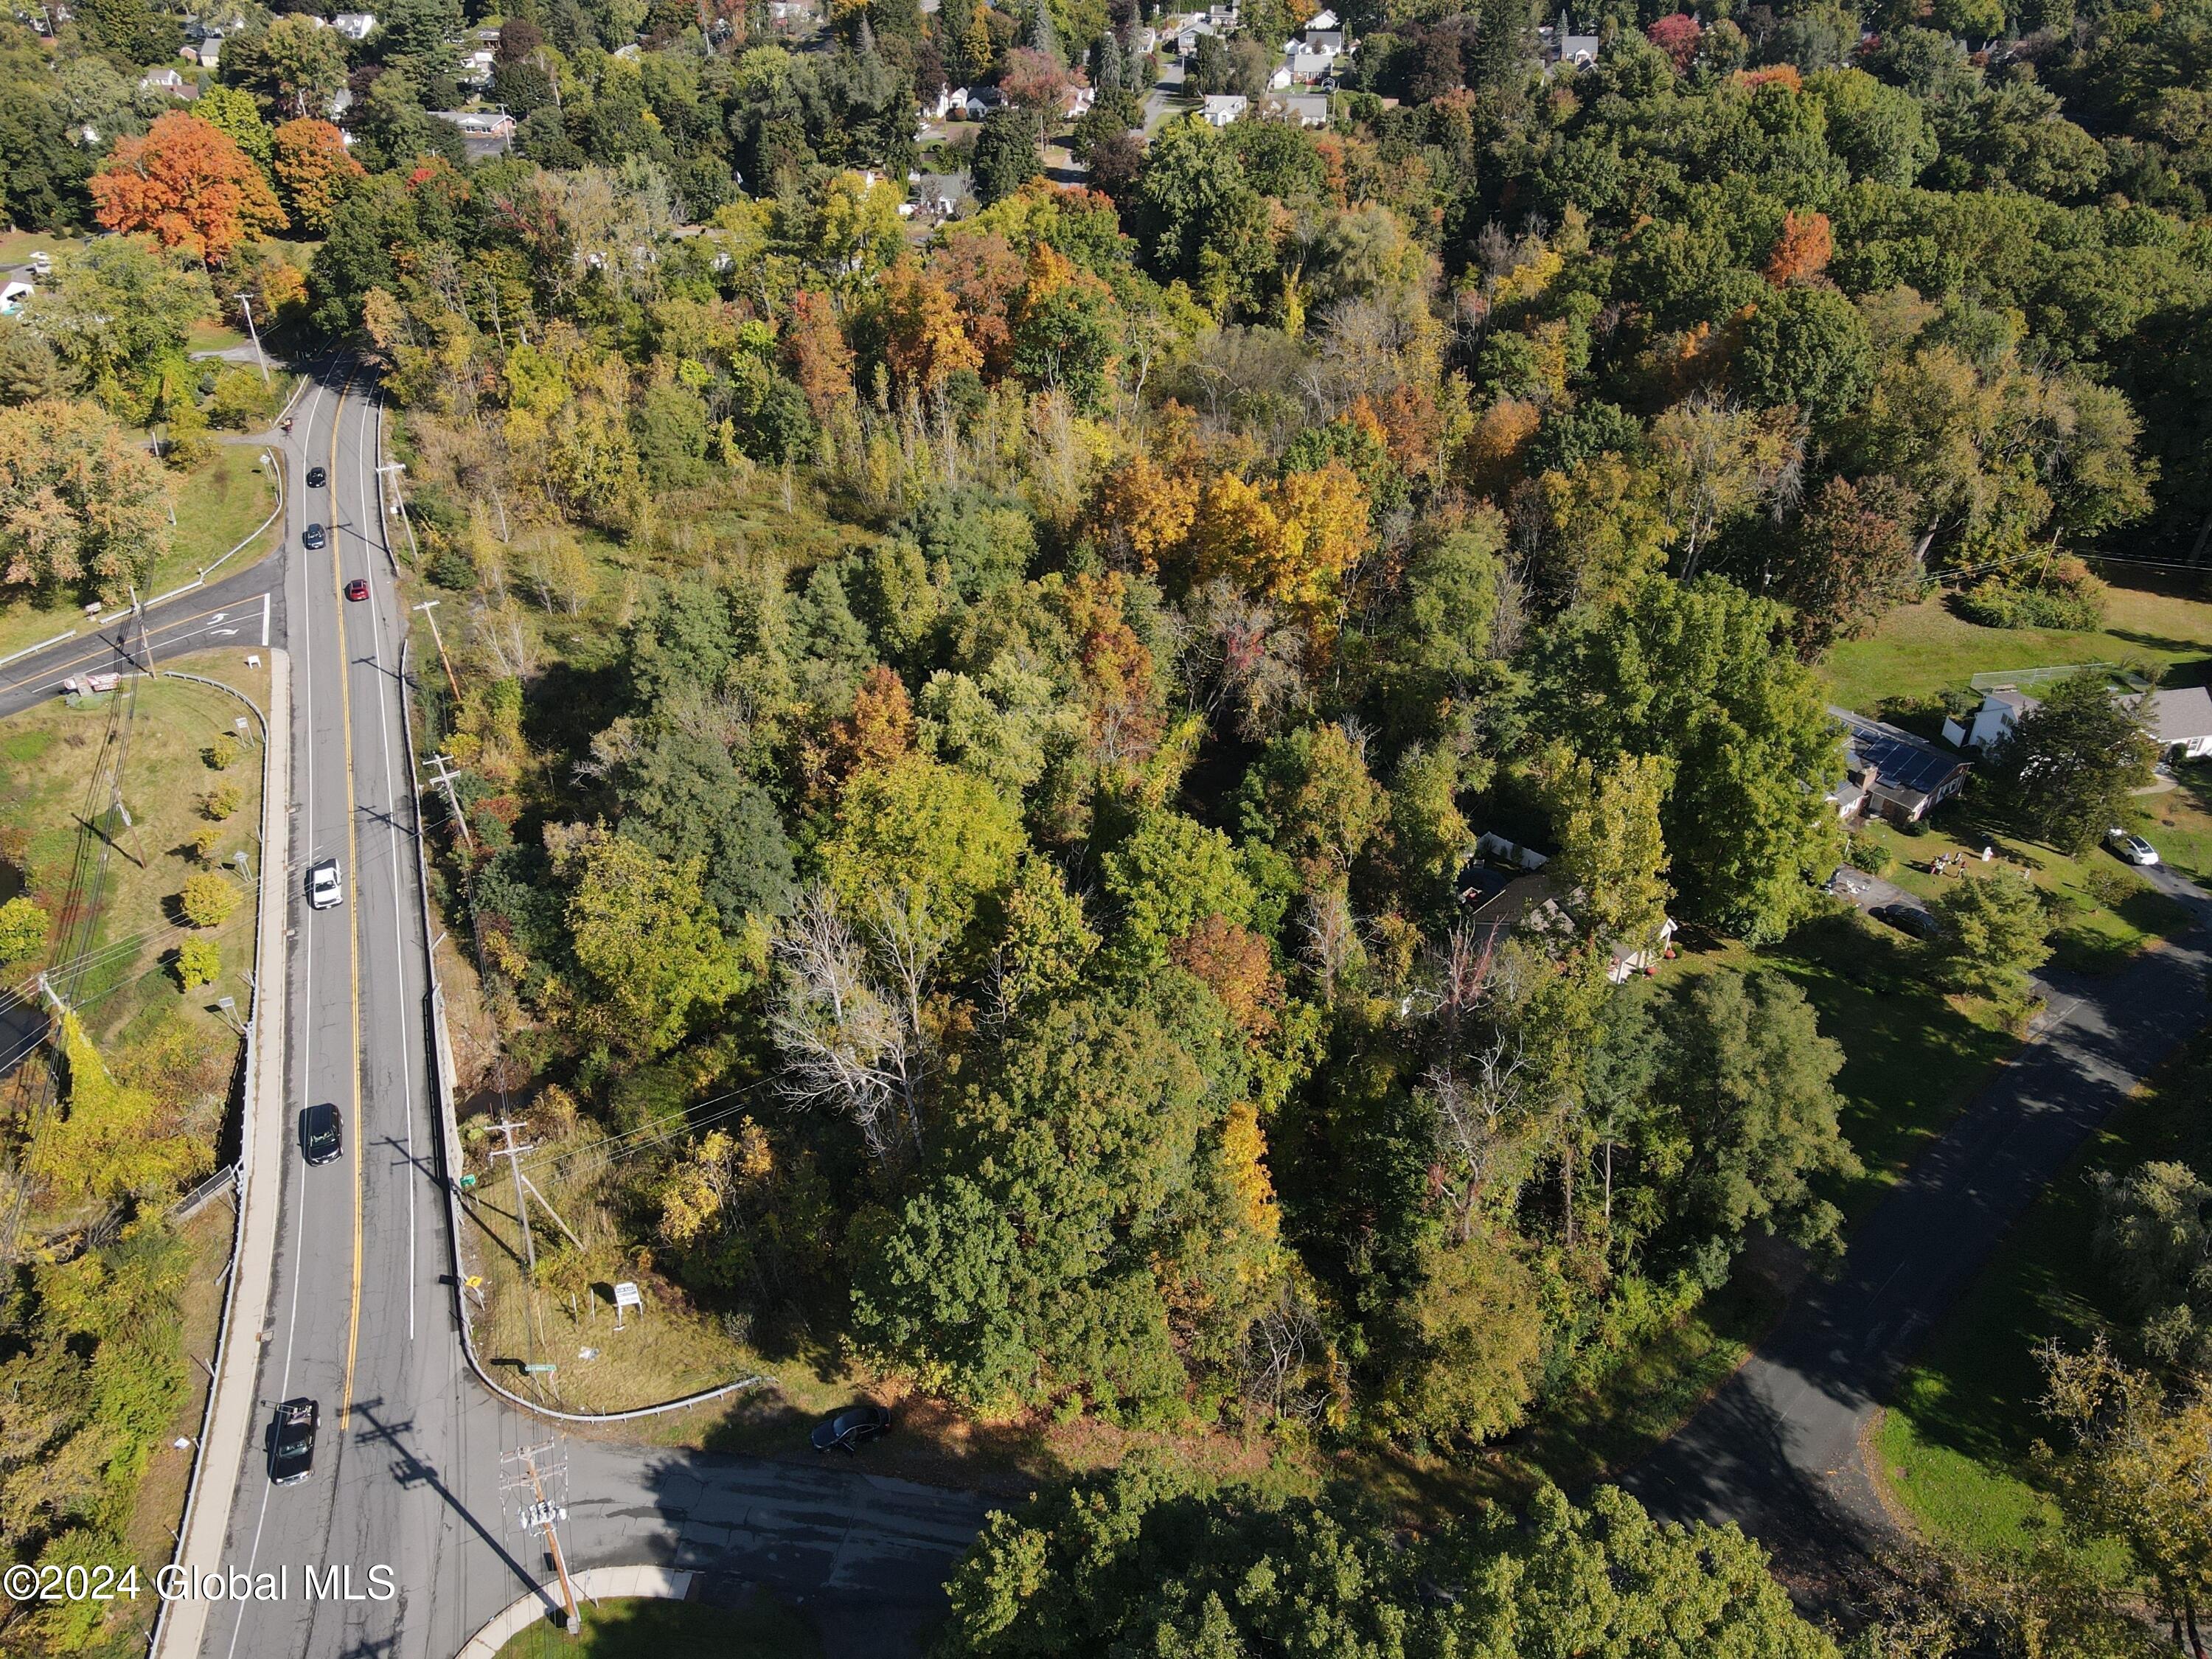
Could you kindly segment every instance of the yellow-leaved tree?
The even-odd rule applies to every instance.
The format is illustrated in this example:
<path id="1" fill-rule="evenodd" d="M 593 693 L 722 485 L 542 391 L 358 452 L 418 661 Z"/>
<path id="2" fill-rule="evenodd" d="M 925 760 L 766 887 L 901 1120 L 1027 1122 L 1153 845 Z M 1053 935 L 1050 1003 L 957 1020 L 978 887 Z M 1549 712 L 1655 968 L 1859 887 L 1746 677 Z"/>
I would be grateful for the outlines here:
<path id="1" fill-rule="evenodd" d="M 171 1192 L 212 1166 L 212 1149 L 195 1138 L 180 1133 L 163 1133 L 160 1105 L 149 1091 L 125 1086 L 112 1077 L 73 1011 L 62 1015 L 57 1046 L 66 1075 L 63 1113 L 40 1127 L 27 1161 L 31 1175 L 59 1197 L 112 1200 L 129 1194 L 157 1195 Z"/>

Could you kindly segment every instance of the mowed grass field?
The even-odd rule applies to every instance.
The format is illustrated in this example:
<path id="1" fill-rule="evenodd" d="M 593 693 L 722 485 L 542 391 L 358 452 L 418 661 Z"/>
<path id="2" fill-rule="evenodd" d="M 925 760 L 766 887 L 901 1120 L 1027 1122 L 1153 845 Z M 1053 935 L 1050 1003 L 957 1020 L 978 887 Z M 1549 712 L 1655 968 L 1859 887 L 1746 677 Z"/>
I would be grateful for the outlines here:
<path id="1" fill-rule="evenodd" d="M 1974 674 L 2106 661 L 2158 669 L 2170 684 L 2204 684 L 2212 652 L 2212 600 L 2203 597 L 2199 583 L 2186 580 L 2177 584 L 2114 586 L 2109 591 L 2104 628 L 2091 631 L 1989 629 L 1967 622 L 1938 599 L 1903 608 L 1888 617 L 1873 637 L 1834 647 L 1824 662 L 1836 702 L 1861 713 L 1890 719 L 1933 708 L 1946 690 L 1965 688 Z"/>
<path id="2" fill-rule="evenodd" d="M 173 1013 L 181 1017 L 210 1045 L 234 1046 L 237 1037 L 216 1006 L 220 995 L 248 1005 L 256 881 L 260 878 L 260 749 L 257 726 L 226 772 L 210 768 L 205 753 L 249 711 L 223 690 L 165 676 L 142 683 L 124 765 L 122 797 L 131 822 L 125 827 L 106 798 L 87 799 L 87 790 L 109 725 L 110 700 L 72 709 L 58 697 L 0 724 L 0 820 L 27 863 L 26 886 L 58 924 L 49 953 L 63 948 L 70 919 L 64 910 L 81 837 L 94 854 L 106 842 L 106 871 L 96 921 L 78 964 L 48 963 L 72 994 L 89 1035 L 106 1048 L 119 1048 Z M 239 890 L 239 904 L 221 927 L 197 931 L 185 925 L 174 905 L 186 878 L 219 865 Z M 215 940 L 222 957 L 216 982 L 185 994 L 171 966 L 177 945 L 195 931 Z M 265 707 L 267 670 L 246 670 L 234 653 L 207 653 L 183 658 L 166 667 L 223 678 Z M 239 805 L 222 820 L 207 863 L 190 846 L 208 817 L 202 799 L 222 784 L 235 788 Z M 249 874 L 240 877 L 233 856 L 246 853 Z"/>

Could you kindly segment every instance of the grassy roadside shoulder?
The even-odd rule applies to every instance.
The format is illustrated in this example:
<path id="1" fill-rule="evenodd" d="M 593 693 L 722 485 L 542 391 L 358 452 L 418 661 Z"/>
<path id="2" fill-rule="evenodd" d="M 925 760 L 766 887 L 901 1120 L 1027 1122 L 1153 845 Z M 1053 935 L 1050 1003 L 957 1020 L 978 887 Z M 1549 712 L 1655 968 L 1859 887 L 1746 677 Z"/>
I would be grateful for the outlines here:
<path id="1" fill-rule="evenodd" d="M 192 579 L 198 572 L 237 545 L 269 516 L 277 502 L 275 479 L 260 464 L 260 446 L 216 442 L 206 460 L 178 482 L 178 520 L 170 551 L 149 574 L 143 593 L 150 599 Z M 70 629 L 83 629 L 87 623 L 82 605 L 72 595 L 45 603 L 27 596 L 0 603 L 0 659 L 42 643 Z M 258 556 L 258 549 L 246 548 L 224 570 L 247 568 Z M 262 550 L 279 534 L 279 526 L 270 524 Z"/>
<path id="2" fill-rule="evenodd" d="M 1975 1556 L 2024 1555 L 2056 1510 L 2034 1478 L 2029 1454 L 2044 1425 L 2039 1406 L 2043 1385 L 2034 1352 L 2047 1339 L 2076 1347 L 2110 1330 L 2098 1307 L 2112 1297 L 2092 1250 L 2097 1203 L 2089 1176 L 2097 1170 L 2127 1170 L 2148 1161 L 2203 1148 L 2203 1102 L 2212 1077 L 2212 1043 L 2201 1036 L 2116 1114 L 2029 1210 L 1905 1376 L 1872 1437 L 1873 1473 L 1893 1506 L 1941 1548 Z"/>

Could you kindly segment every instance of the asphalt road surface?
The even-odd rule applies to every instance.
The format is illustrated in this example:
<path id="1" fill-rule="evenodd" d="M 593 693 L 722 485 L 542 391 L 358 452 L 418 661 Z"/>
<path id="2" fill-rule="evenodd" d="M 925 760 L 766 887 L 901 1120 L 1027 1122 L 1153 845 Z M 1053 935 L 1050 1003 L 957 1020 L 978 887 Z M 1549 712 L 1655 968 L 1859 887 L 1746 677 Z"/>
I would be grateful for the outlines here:
<path id="1" fill-rule="evenodd" d="M 146 613 L 143 621 L 125 610 L 102 617 L 98 626 L 85 628 L 75 637 L 0 666 L 0 718 L 13 715 L 59 694 L 61 681 L 69 677 L 142 668 L 149 652 L 156 665 L 182 653 L 234 646 L 242 652 L 285 643 L 287 617 L 282 555 L 272 555 L 253 566 L 174 598 Z"/>
<path id="2" fill-rule="evenodd" d="M 416 817 L 397 668 L 404 621 L 380 504 L 376 390 L 367 372 L 339 361 L 295 404 L 289 476 L 325 465 L 329 486 L 289 502 L 281 597 L 272 602 L 295 666 L 295 867 L 287 874 L 293 951 L 285 1000 L 290 1048 L 282 1218 L 261 1356 L 256 1426 L 228 1528 L 225 1567 L 253 1575 L 289 1567 L 290 1598 L 214 1608 L 202 1651 L 218 1659 L 449 1659 L 484 1622 L 543 1577 L 543 1564 L 501 1488 L 501 1454 L 550 1438 L 550 1426 L 482 1389 L 467 1369 L 455 1323 L 427 1042 L 424 952 L 416 892 Z M 835 1652 L 884 1653 L 940 1603 L 938 1588 L 984 1512 L 971 1497 L 870 1479 L 859 1462 L 775 1464 L 579 1440 L 562 1445 L 570 1468 L 568 1545 L 579 1566 L 659 1561 L 707 1568 L 716 1583 L 763 1582 L 824 1611 Z M 319 1401 L 323 1423 L 312 1478 L 281 1490 L 268 1484 L 264 1432 L 276 1402 L 301 1395 Z M 337 1103 L 345 1123 L 343 1158 L 310 1170 L 297 1149 L 296 1111 L 319 1101 Z M 309 1599 L 301 1589 L 307 1569 L 352 1568 L 354 1588 L 366 1592 L 373 1567 L 389 1569 L 391 1599 Z M 318 913 L 305 904 L 306 867 L 326 856 L 340 861 L 346 902 Z M 310 520 L 332 526 L 326 550 L 306 551 L 299 535 Z M 344 583 L 368 580 L 367 602 L 343 600 Z"/>
<path id="3" fill-rule="evenodd" d="M 1675 1522 L 1735 1520 L 1771 1547 L 1784 1582 L 1815 1598 L 1886 1537 L 1888 1526 L 1862 1457 L 1861 1436 L 1904 1367 L 2026 1209 L 2115 1107 L 2203 1021 L 2211 955 L 2203 924 L 2212 904 L 2182 879 L 2160 870 L 2158 884 L 2197 911 L 2197 927 L 2103 980 L 2045 975 L 2052 1015 L 2038 1038 L 1998 1073 L 1853 1235 L 1840 1277 L 1808 1288 L 1741 1370 L 1694 1418 L 1622 1482 L 1658 1516 Z"/>

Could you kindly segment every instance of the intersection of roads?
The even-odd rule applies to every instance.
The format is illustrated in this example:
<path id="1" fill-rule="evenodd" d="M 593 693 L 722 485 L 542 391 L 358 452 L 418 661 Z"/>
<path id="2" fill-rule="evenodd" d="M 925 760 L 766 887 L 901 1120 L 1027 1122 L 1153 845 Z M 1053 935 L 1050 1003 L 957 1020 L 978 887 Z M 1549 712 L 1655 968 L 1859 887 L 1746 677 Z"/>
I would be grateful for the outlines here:
<path id="1" fill-rule="evenodd" d="M 232 1336 L 258 1348 L 252 1427 L 234 1482 L 199 1471 L 203 1494 L 234 1492 L 219 1562 L 224 1572 L 283 1575 L 283 1599 L 214 1601 L 177 1620 L 161 1646 L 178 1659 L 451 1659 L 491 1617 L 547 1578 L 546 1564 L 502 1488 L 502 1455 L 547 1438 L 550 1425 L 477 1383 L 459 1344 L 428 1016 L 428 970 L 415 842 L 418 823 L 399 668 L 406 618 L 386 538 L 380 410 L 374 375 L 349 359 L 331 357 L 312 368 L 281 449 L 289 483 L 281 550 L 246 570 L 0 667 L 0 716 L 52 696 L 62 678 L 213 647 L 289 652 L 291 715 L 289 866 L 277 872 L 289 971 L 281 1000 L 285 1060 L 281 1097 L 261 1100 L 256 1133 L 281 1142 L 280 1203 L 266 1306 L 237 1310 Z M 987 1511 L 981 1499 L 835 1468 L 708 1455 L 578 1437 L 561 1448 L 568 1468 L 568 1558 L 574 1567 L 652 1563 L 694 1569 L 726 1587 L 759 1583 L 816 1607 L 827 1632 L 911 1629 L 940 1599 L 939 1587 Z M 321 1430 L 312 1478 L 294 1486 L 270 1484 L 264 1431 L 276 1401 L 305 1395 L 320 1402 Z M 337 1103 L 346 1127 L 342 1157 L 314 1168 L 303 1162 L 294 1127 L 302 1107 Z M 358 1592 L 382 1566 L 392 1591 L 335 1597 L 302 1593 L 307 1569 L 349 1568 Z M 332 857 L 343 872 L 344 903 L 311 911 L 303 890 L 307 866 Z M 301 545 L 308 523 L 328 527 L 324 549 Z M 343 597 L 355 579 L 369 584 L 365 602 Z M 310 467 L 327 471 L 323 488 L 304 488 Z"/>

